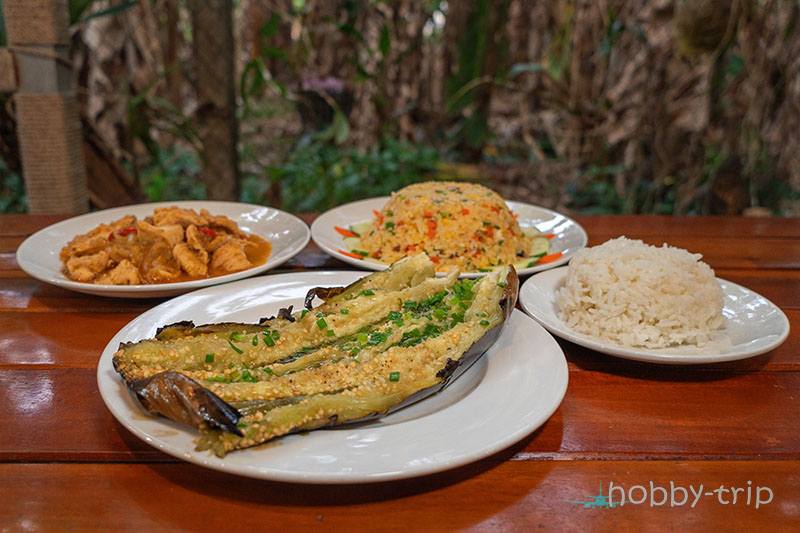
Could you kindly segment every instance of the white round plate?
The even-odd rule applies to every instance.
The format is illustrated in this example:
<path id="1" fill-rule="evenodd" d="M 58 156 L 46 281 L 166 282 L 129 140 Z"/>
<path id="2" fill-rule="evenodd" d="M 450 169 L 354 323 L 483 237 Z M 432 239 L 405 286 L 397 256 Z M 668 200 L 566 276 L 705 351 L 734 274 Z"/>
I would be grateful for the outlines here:
<path id="1" fill-rule="evenodd" d="M 565 356 L 553 337 L 520 310 L 514 310 L 497 342 L 467 371 L 442 392 L 378 420 L 363 425 L 320 430 L 280 438 L 261 446 L 237 451 L 220 458 L 207 451 L 194 451 L 197 432 L 166 419 L 147 415 L 129 393 L 112 366 L 112 357 L 121 342 L 153 337 L 158 326 L 189 319 L 198 324 L 225 321 L 256 322 L 262 317 L 275 315 L 279 308 L 294 305 L 299 310 L 308 288 L 346 285 L 365 275 L 361 272 L 305 272 L 273 275 L 200 290 L 172 299 L 142 314 L 118 332 L 102 352 L 96 375 L 101 396 L 114 417 L 137 437 L 170 455 L 202 466 L 247 477 L 307 483 L 357 483 L 407 478 L 441 471 L 482 459 L 519 441 L 544 423 L 559 406 L 567 386 L 568 374 Z"/>
<path id="2" fill-rule="evenodd" d="M 311 234 L 314 241 L 323 251 L 336 258 L 360 268 L 372 270 L 382 270 L 388 268 L 388 264 L 371 259 L 358 259 L 345 255 L 341 251 L 348 251 L 343 238 L 334 227 L 348 228 L 352 225 L 369 221 L 375 218 L 373 211 L 380 211 L 390 198 L 386 196 L 349 203 L 324 212 L 311 224 Z M 518 269 L 518 275 L 523 276 L 565 264 L 580 249 L 586 246 L 588 240 L 586 232 L 577 222 L 566 216 L 548 209 L 520 202 L 506 201 L 507 206 L 518 216 L 518 222 L 522 228 L 534 227 L 542 233 L 555 235 L 551 240 L 551 253 L 561 252 L 563 255 L 556 261 L 527 268 Z M 462 277 L 477 277 L 486 274 L 482 272 L 463 272 Z"/>
<path id="3" fill-rule="evenodd" d="M 49 226 L 28 237 L 18 248 L 17 261 L 20 267 L 31 276 L 47 283 L 79 292 L 95 295 L 115 297 L 142 298 L 171 296 L 200 288 L 249 277 L 277 267 L 303 250 L 310 238 L 309 228 L 302 220 L 288 213 L 269 207 L 231 202 L 201 201 L 184 201 L 141 204 L 109 209 L 75 217 Z M 164 284 L 120 286 L 84 283 L 70 280 L 62 272 L 62 264 L 59 258 L 60 250 L 75 236 L 87 232 L 101 224 L 111 222 L 129 214 L 142 218 L 152 215 L 155 208 L 171 206 L 199 210 L 205 208 L 213 215 L 224 215 L 236 222 L 242 230 L 258 235 L 271 243 L 272 249 L 267 261 L 262 265 L 235 273 L 205 279 Z"/>
<path id="4" fill-rule="evenodd" d="M 574 331 L 558 317 L 558 307 L 556 301 L 556 291 L 566 283 L 567 266 L 538 274 L 525 281 L 520 290 L 519 300 L 524 310 L 553 334 L 587 348 L 611 355 L 641 361 L 672 364 L 686 364 L 715 363 L 743 359 L 762 354 L 779 346 L 788 337 L 789 325 L 787 317 L 777 306 L 759 294 L 732 282 L 717 278 L 724 293 L 723 314 L 727 322 L 713 340 L 702 346 L 691 344 L 659 349 L 634 348 L 606 343 Z"/>

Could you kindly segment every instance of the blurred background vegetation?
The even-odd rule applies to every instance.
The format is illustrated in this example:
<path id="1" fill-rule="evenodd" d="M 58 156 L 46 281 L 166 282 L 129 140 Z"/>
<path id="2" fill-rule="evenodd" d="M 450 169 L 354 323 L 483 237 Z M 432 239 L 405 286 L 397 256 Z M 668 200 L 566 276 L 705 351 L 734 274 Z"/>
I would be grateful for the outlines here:
<path id="1" fill-rule="evenodd" d="M 508 198 L 575 213 L 747 214 L 800 215 L 800 8 L 797 0 L 424 0 L 70 0 L 73 69 L 80 102 L 92 204 L 100 208 L 135 201 L 215 198 L 261 203 L 296 212 L 320 211 L 348 201 L 384 194 L 417 180 L 449 179 L 482 181 Z M 15 133 L 13 97 L 0 96 L 0 212 L 24 212 L 26 203 Z M 225 140 L 234 148 L 232 163 L 224 163 Z"/>

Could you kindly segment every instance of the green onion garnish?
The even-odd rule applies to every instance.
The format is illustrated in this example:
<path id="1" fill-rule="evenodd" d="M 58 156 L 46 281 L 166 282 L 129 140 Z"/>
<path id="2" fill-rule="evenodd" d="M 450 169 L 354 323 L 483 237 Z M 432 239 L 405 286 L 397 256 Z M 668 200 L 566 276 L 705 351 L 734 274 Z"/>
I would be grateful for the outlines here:
<path id="1" fill-rule="evenodd" d="M 360 344 L 366 344 L 368 340 L 368 335 L 367 337 L 366 333 L 358 333 L 357 338 L 357 339 Z"/>
<path id="2" fill-rule="evenodd" d="M 322 330 L 326 328 L 327 327 L 327 323 L 324 318 L 319 318 L 316 323 L 319 329 Z"/>
<path id="3" fill-rule="evenodd" d="M 362 291 L 361 292 L 360 294 L 364 296 L 370 296 L 375 294 L 374 291 L 367 289 Z"/>
<path id="4" fill-rule="evenodd" d="M 264 338 L 264 342 L 269 346 L 275 346 L 275 342 L 268 332 L 263 332 Z"/>
<path id="5" fill-rule="evenodd" d="M 252 344 L 253 346 L 257 346 L 258 342 L 258 338 L 257 335 L 254 335 L 252 339 Z"/>
<path id="6" fill-rule="evenodd" d="M 232 340 L 228 340 L 228 343 L 233 350 L 239 354 L 242 354 L 243 352 L 244 351 L 240 349 L 234 345 L 231 341 Z"/>
<path id="7" fill-rule="evenodd" d="M 209 353 L 205 355 L 205 362 L 208 363 L 213 363 L 215 359 L 215 354 L 213 353 Z"/>
<path id="8" fill-rule="evenodd" d="M 301 319 L 305 317 L 308 312 L 308 310 L 304 309 L 303 309 L 301 313 Z"/>
<path id="9" fill-rule="evenodd" d="M 232 332 L 229 337 L 229 339 L 230 339 L 237 342 L 244 342 L 249 340 L 249 339 L 246 334 L 237 332 Z"/>
<path id="10" fill-rule="evenodd" d="M 335 334 L 334 330 L 330 329 L 326 332 L 327 337 L 328 336 L 334 336 Z"/>
<path id="11" fill-rule="evenodd" d="M 398 382 L 400 377 L 400 373 L 395 371 L 396 372 L 391 372 L 389 375 L 389 381 L 394 382 Z"/>
<path id="12" fill-rule="evenodd" d="M 478 323 L 483 326 L 487 326 L 489 325 L 489 321 L 485 320 L 482 320 Z"/>
<path id="13" fill-rule="evenodd" d="M 346 309 L 341 309 L 341 314 L 347 314 L 349 313 L 349 309 L 344 308 Z"/>

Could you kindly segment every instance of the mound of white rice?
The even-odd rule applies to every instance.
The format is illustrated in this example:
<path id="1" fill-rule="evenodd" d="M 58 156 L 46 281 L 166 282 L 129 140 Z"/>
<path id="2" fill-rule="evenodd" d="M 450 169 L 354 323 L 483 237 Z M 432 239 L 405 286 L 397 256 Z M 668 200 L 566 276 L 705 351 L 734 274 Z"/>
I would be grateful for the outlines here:
<path id="1" fill-rule="evenodd" d="M 621 237 L 597 246 L 581 250 L 572 259 L 569 265 L 565 285 L 558 290 L 556 296 L 560 318 L 575 330 L 603 341 L 626 346 L 656 348 L 685 344 L 702 345 L 711 340 L 725 321 L 722 314 L 723 294 L 712 269 L 700 260 L 701 255 L 664 244 L 661 248 L 648 245 L 640 241 Z"/>

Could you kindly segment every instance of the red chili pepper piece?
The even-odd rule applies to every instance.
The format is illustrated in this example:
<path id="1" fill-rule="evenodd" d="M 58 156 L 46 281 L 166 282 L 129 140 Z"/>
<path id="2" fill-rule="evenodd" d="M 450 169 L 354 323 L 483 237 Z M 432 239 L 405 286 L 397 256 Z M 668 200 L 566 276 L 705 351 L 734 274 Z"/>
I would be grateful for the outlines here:
<path id="1" fill-rule="evenodd" d="M 199 227 L 198 230 L 203 233 L 213 238 L 217 237 L 217 233 L 213 230 L 209 228 L 201 227 Z"/>
<path id="2" fill-rule="evenodd" d="M 138 232 L 136 227 L 129 227 L 118 230 L 116 233 L 121 236 L 126 236 L 130 234 Z"/>

